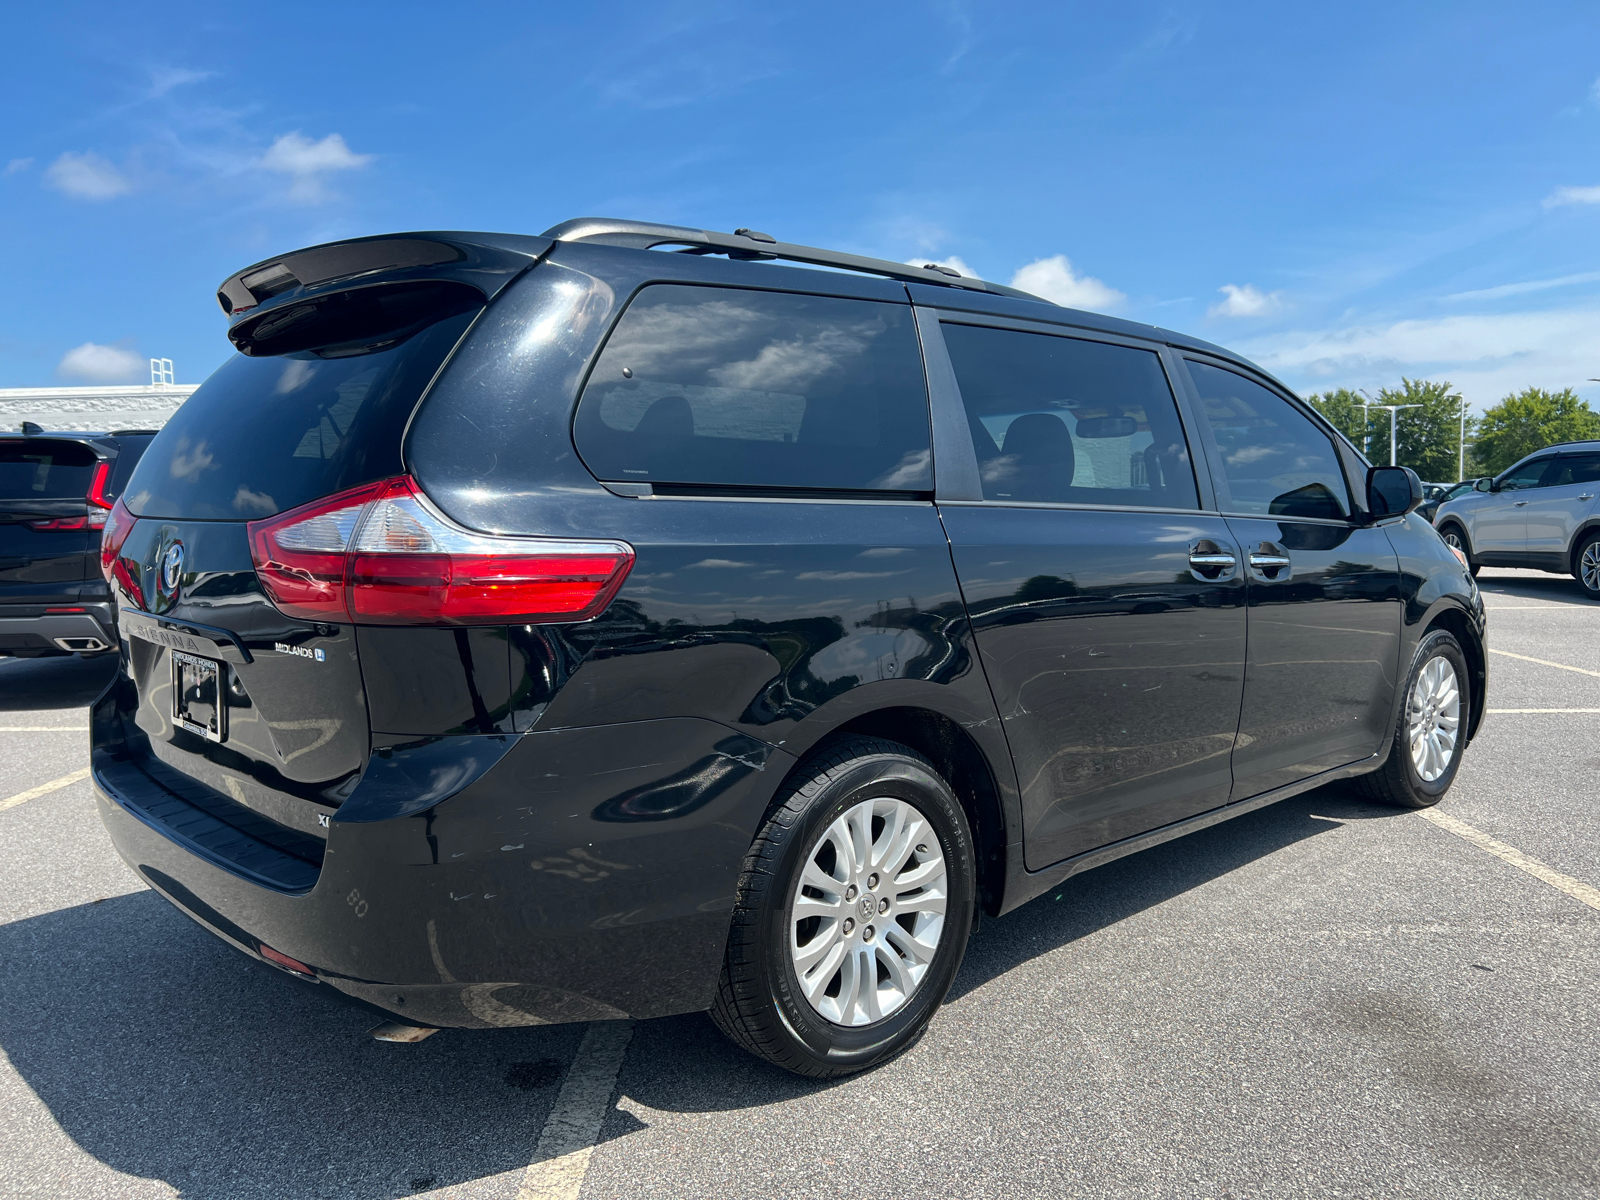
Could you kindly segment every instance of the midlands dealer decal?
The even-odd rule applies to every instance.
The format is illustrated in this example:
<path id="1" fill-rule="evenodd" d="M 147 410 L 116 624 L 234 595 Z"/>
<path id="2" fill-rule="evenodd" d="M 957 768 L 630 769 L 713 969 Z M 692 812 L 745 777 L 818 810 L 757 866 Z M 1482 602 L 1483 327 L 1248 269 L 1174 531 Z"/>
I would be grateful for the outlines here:
<path id="1" fill-rule="evenodd" d="M 325 652 L 322 648 L 313 649 L 293 646 L 278 641 L 274 646 L 275 652 L 297 656 L 321 662 L 325 661 Z"/>

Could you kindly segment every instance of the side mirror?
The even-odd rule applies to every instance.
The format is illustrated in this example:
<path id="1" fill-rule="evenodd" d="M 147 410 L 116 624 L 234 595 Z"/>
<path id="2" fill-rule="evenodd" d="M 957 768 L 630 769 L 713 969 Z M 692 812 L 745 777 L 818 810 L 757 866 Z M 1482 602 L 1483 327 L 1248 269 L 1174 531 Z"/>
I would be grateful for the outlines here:
<path id="1" fill-rule="evenodd" d="M 1369 469 L 1367 482 L 1368 510 L 1374 519 L 1406 515 L 1423 503 L 1423 489 L 1420 479 L 1412 469 L 1404 467 L 1378 466 Z"/>
<path id="2" fill-rule="evenodd" d="M 1078 418 L 1076 434 L 1081 438 L 1090 439 L 1129 437 L 1137 433 L 1137 422 L 1130 417 L 1118 417 Z"/>
<path id="3" fill-rule="evenodd" d="M 1487 493 L 1494 490 L 1493 480 L 1487 477 L 1476 479 L 1473 486 L 1475 491 Z"/>

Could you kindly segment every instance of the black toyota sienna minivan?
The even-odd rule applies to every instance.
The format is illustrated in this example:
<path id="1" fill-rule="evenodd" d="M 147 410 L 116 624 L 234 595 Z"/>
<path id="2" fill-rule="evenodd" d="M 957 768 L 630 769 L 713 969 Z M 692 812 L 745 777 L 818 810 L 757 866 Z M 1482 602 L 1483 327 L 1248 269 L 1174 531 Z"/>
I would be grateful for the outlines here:
<path id="1" fill-rule="evenodd" d="M 1416 476 L 1369 463 L 1290 393 L 1239 356 L 1166 330 L 1077 311 L 949 272 L 784 244 L 766 236 L 584 218 L 534 236 L 410 233 L 317 246 L 246 268 L 220 286 L 234 354 L 155 437 L 108 522 L 101 561 L 119 603 L 122 670 L 93 710 L 93 782 L 113 842 L 142 880 L 239 951 L 418 1030 L 644 1017 L 707 1010 L 733 1040 L 778 1065 L 818 1077 L 867 1068 L 912 1043 L 948 991 L 979 913 L 1000 916 L 1077 872 L 1337 779 L 1357 776 L 1377 799 L 1421 808 L 1446 792 L 1485 710 L 1484 606 L 1464 565 L 1419 516 Z"/>

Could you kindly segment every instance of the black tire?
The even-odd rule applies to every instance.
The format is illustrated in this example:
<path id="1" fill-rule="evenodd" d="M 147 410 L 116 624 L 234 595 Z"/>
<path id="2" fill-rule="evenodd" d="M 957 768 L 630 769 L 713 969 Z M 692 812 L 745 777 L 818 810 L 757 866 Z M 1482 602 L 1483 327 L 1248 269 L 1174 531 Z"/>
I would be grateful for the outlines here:
<path id="1" fill-rule="evenodd" d="M 1442 526 L 1439 530 L 1440 535 L 1447 545 L 1459 550 L 1466 556 L 1470 573 L 1476 579 L 1481 568 L 1479 564 L 1474 561 L 1465 533 L 1459 525 L 1452 522 Z"/>
<path id="2" fill-rule="evenodd" d="M 1574 551 L 1572 573 L 1589 599 L 1600 601 L 1600 531 L 1591 530 L 1584 534 Z"/>
<path id="3" fill-rule="evenodd" d="M 1407 676 L 1390 750 L 1384 764 L 1377 770 L 1362 777 L 1357 781 L 1368 798 L 1385 804 L 1414 809 L 1430 807 L 1438 803 L 1449 789 L 1458 771 L 1464 749 L 1471 711 L 1471 681 L 1463 651 L 1454 636 L 1445 630 L 1435 630 L 1424 637 L 1417 649 Z M 1418 771 L 1410 750 L 1409 729 L 1413 706 L 1412 697 L 1422 670 L 1437 657 L 1446 658 L 1454 672 L 1459 692 L 1459 721 L 1454 752 L 1445 770 L 1434 780 L 1425 780 Z"/>
<path id="4" fill-rule="evenodd" d="M 882 739 L 852 736 L 828 744 L 803 763 L 756 838 L 743 864 L 720 986 L 710 1016 L 736 1044 L 776 1065 L 812 1078 L 838 1077 L 872 1067 L 902 1052 L 919 1038 L 947 993 L 961 964 L 974 916 L 975 861 L 970 830 L 959 800 L 927 760 L 904 745 Z M 897 1010 L 871 1024 L 837 1024 L 823 1016 L 804 996 L 790 950 L 789 912 L 799 877 L 817 840 L 841 815 L 865 800 L 885 797 L 905 801 L 928 821 L 945 859 L 947 899 L 944 926 L 922 979 Z"/>

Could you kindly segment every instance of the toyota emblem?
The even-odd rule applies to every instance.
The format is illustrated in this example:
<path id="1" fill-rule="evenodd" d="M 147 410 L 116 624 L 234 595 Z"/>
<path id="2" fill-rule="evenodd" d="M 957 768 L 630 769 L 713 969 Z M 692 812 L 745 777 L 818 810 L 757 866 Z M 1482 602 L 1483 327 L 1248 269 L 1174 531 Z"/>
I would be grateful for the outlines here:
<path id="1" fill-rule="evenodd" d="M 166 550 L 162 558 L 159 578 L 162 590 L 170 595 L 176 595 L 182 575 L 184 562 L 184 549 L 181 542 L 173 542 Z"/>

